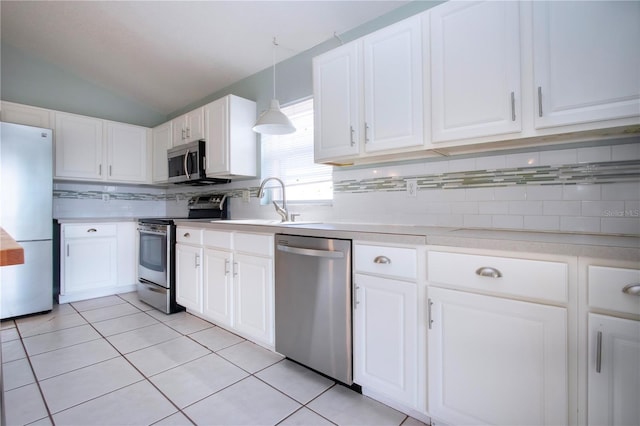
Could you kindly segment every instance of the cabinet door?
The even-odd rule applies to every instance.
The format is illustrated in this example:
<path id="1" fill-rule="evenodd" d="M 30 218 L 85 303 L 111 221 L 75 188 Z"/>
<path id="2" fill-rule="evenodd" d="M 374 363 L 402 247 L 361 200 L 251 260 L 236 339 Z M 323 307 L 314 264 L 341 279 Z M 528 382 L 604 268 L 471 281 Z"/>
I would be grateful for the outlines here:
<path id="1" fill-rule="evenodd" d="M 397 401 L 411 407 L 416 407 L 417 377 L 417 284 L 357 274 L 355 278 L 354 343 L 354 379 L 359 385 L 384 394 Z"/>
<path id="2" fill-rule="evenodd" d="M 202 280 L 200 263 L 202 256 L 202 248 L 186 245 L 176 244 L 176 302 L 181 305 L 190 310 L 198 313 L 202 313 Z"/>
<path id="3" fill-rule="evenodd" d="M 519 2 L 449 2 L 431 10 L 431 35 L 432 141 L 436 142 L 516 132 L 521 131 L 521 116 L 519 10 Z"/>
<path id="4" fill-rule="evenodd" d="M 113 237 L 89 237 L 87 238 L 71 238 L 65 239 L 64 254 L 64 279 L 61 290 L 62 295 L 117 285 L 117 239 Z"/>
<path id="5" fill-rule="evenodd" d="M 186 135 L 188 119 L 186 114 L 171 120 L 172 130 L 172 146 L 176 146 L 184 144 L 187 142 Z"/>
<path id="6" fill-rule="evenodd" d="M 372 152 L 424 145 L 423 134 L 423 65 L 420 16 L 417 16 L 388 27 L 364 38 L 363 44 L 364 54 L 364 110 L 365 120 L 363 128 L 366 152 Z"/>
<path id="7" fill-rule="evenodd" d="M 615 426 L 640 424 L 640 321 L 636 321 L 594 314 L 589 314 L 588 401 L 588 425 L 606 425 Z"/>
<path id="8" fill-rule="evenodd" d="M 566 309 L 431 287 L 428 290 L 431 313 L 428 350 L 429 411 L 432 416 L 448 424 L 541 425 L 568 424 L 567 317 Z"/>
<path id="9" fill-rule="evenodd" d="M 88 180 L 102 180 L 106 172 L 106 164 L 103 168 L 103 124 L 102 120 L 70 114 L 55 112 L 55 176 L 65 178 L 78 178 Z"/>
<path id="10" fill-rule="evenodd" d="M 144 183 L 147 181 L 147 156 L 148 150 L 147 133 L 147 129 L 142 127 L 121 123 L 111 122 L 107 122 L 107 145 L 108 167 L 108 180 L 129 182 Z"/>
<path id="11" fill-rule="evenodd" d="M 186 142 L 190 142 L 199 140 L 205 138 L 204 121 L 204 108 L 200 107 L 192 111 L 187 114 L 188 118 L 187 122 L 186 137 Z"/>
<path id="12" fill-rule="evenodd" d="M 354 42 L 342 46 L 315 58 L 313 62 L 314 110 L 314 159 L 318 162 L 324 160 L 343 157 L 355 156 L 359 153 L 362 127 L 360 123 L 361 99 L 361 91 L 359 87 L 361 65 L 360 60 L 360 43 Z"/>
<path id="13" fill-rule="evenodd" d="M 51 110 L 7 102 L 2 102 L 0 113 L 0 120 L 6 122 L 44 128 L 51 128 L 53 123 L 51 117 L 53 113 Z"/>
<path id="14" fill-rule="evenodd" d="M 534 72 L 534 90 L 537 96 L 535 110 L 535 127 L 541 128 L 629 117 L 640 116 L 640 58 L 637 41 L 640 37 L 640 2 L 598 2 L 533 2 L 534 14 L 533 30 Z"/>
<path id="15" fill-rule="evenodd" d="M 229 173 L 229 98 L 225 97 L 209 104 L 204 107 L 204 114 L 207 131 L 206 152 L 206 162 L 205 169 L 208 176 L 223 173 Z"/>
<path id="16" fill-rule="evenodd" d="M 168 122 L 156 127 L 152 130 L 153 168 L 152 177 L 153 175 L 153 183 L 159 183 L 166 182 L 168 178 L 168 169 L 167 150 L 172 147 L 172 122 Z"/>
<path id="17" fill-rule="evenodd" d="M 203 314 L 208 317 L 217 322 L 228 326 L 232 326 L 232 281 L 231 277 L 232 259 L 231 253 L 223 251 L 208 249 L 204 249 L 204 256 L 203 287 Z"/>
<path id="18" fill-rule="evenodd" d="M 237 254 L 234 259 L 233 269 L 234 279 L 234 328 L 255 340 L 268 345 L 274 345 L 274 338 L 273 329 L 274 317 L 273 305 L 274 301 L 273 272 L 273 263 L 271 259 L 267 258 Z"/>

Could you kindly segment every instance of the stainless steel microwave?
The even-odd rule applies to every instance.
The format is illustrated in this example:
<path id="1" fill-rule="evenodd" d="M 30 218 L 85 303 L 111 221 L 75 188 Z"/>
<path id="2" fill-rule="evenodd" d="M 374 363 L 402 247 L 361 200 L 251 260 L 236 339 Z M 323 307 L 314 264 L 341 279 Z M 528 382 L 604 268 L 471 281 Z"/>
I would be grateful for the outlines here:
<path id="1" fill-rule="evenodd" d="M 168 159 L 168 183 L 200 185 L 227 183 L 230 180 L 211 177 L 206 177 L 206 144 L 205 140 L 200 140 L 172 148 L 167 151 Z"/>

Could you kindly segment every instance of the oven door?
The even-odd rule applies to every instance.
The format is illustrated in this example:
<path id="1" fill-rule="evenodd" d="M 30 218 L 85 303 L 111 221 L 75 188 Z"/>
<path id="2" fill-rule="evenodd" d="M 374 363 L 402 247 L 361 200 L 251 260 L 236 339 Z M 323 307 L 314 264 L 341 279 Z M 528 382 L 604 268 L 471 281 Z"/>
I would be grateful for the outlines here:
<path id="1" fill-rule="evenodd" d="M 139 229 L 139 256 L 138 275 L 139 279 L 156 284 L 165 288 L 169 288 L 168 271 L 169 248 L 168 241 L 168 234 L 167 230 L 159 230 L 156 228 L 169 228 L 169 226 L 155 227 L 152 229 L 141 225 Z"/>

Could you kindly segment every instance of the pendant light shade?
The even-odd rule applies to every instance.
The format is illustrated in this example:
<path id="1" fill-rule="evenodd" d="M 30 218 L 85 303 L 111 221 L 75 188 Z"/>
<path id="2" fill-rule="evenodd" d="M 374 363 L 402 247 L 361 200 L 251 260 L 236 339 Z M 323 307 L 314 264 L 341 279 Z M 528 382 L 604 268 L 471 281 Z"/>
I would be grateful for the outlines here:
<path id="1" fill-rule="evenodd" d="M 296 129 L 288 117 L 281 111 L 279 102 L 276 98 L 276 88 L 275 83 L 276 79 L 275 74 L 275 49 L 278 45 L 274 36 L 273 43 L 273 97 L 269 109 L 263 112 L 258 119 L 253 128 L 253 131 L 258 133 L 272 135 L 280 135 L 292 133 L 296 131 Z"/>
<path id="2" fill-rule="evenodd" d="M 253 128 L 255 132 L 264 134 L 277 135 L 287 134 L 295 132 L 296 129 L 290 120 L 280 109 L 279 101 L 276 99 L 272 99 L 269 109 L 263 112 L 258 119 Z"/>

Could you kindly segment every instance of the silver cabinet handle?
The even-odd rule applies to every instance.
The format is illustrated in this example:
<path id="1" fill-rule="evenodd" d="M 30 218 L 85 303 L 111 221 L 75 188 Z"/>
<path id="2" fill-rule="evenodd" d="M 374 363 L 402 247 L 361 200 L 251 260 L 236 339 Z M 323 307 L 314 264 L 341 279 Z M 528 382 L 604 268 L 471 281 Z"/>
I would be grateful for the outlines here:
<path id="1" fill-rule="evenodd" d="M 233 275 L 236 276 L 238 275 L 238 262 L 233 262 Z"/>
<path id="2" fill-rule="evenodd" d="M 187 135 L 187 139 L 191 137 L 190 128 L 191 127 L 187 127 L 186 131 Z"/>
<path id="3" fill-rule="evenodd" d="M 360 302 L 358 301 L 357 294 L 360 287 L 358 286 L 354 283 L 354 287 L 353 302 L 353 309 L 355 310 Z"/>
<path id="4" fill-rule="evenodd" d="M 502 277 L 502 273 L 498 270 L 496 268 L 490 267 L 480 267 L 475 271 L 476 275 L 493 278 L 498 278 Z"/>
<path id="5" fill-rule="evenodd" d="M 597 334 L 597 338 L 596 357 L 596 372 L 599 373 L 601 372 L 602 362 L 602 333 L 600 330 Z"/>
<path id="6" fill-rule="evenodd" d="M 378 256 L 374 258 L 373 262 L 377 264 L 391 264 L 391 260 L 388 257 L 384 256 Z"/>
<path id="7" fill-rule="evenodd" d="M 433 322 L 432 315 L 432 307 L 433 303 L 431 299 L 429 297 L 427 306 L 428 324 L 428 329 L 432 329 L 432 325 L 434 321 Z"/>
<path id="8" fill-rule="evenodd" d="M 99 176 L 102 176 L 102 164 L 99 164 Z"/>
<path id="9" fill-rule="evenodd" d="M 542 100 L 542 91 L 541 86 L 538 86 L 537 92 L 538 98 L 538 111 L 539 117 L 542 117 L 543 115 Z"/>
<path id="10" fill-rule="evenodd" d="M 201 256 L 197 255 L 195 257 L 195 268 L 198 268 L 200 265 L 200 257 Z"/>
<path id="11" fill-rule="evenodd" d="M 91 228 L 86 231 L 86 232 L 90 233 L 94 233 L 97 232 L 97 229 L 93 228 Z"/>
<path id="12" fill-rule="evenodd" d="M 365 143 L 367 143 L 369 142 L 369 138 L 368 131 L 369 127 L 367 123 L 365 122 L 364 130 L 365 132 Z"/>
<path id="13" fill-rule="evenodd" d="M 225 276 L 229 274 L 229 263 L 230 263 L 229 259 L 225 259 L 225 263 L 224 270 Z"/>
<path id="14" fill-rule="evenodd" d="M 186 232 L 188 233 L 184 233 L 183 236 L 183 237 L 188 238 L 190 237 L 190 233 Z"/>
<path id="15" fill-rule="evenodd" d="M 112 165 L 109 165 L 109 176 L 112 176 Z"/>
<path id="16" fill-rule="evenodd" d="M 512 117 L 511 115 L 512 121 L 516 121 L 515 104 L 515 93 L 512 91 L 510 96 L 511 100 L 511 107 Z"/>
<path id="17" fill-rule="evenodd" d="M 354 137 L 355 131 L 353 127 L 354 126 L 350 126 L 350 144 L 351 146 L 355 146 L 355 142 Z"/>
<path id="18" fill-rule="evenodd" d="M 70 247 L 68 243 L 66 246 L 66 254 L 68 258 L 70 256 L 69 252 L 70 254 Z"/>
<path id="19" fill-rule="evenodd" d="M 622 292 L 627 294 L 630 295 L 636 296 L 640 296 L 640 283 L 633 283 L 625 286 L 622 290 Z"/>
<path id="20" fill-rule="evenodd" d="M 186 139 L 186 132 L 185 128 L 182 128 L 181 132 L 182 134 L 182 140 Z"/>

